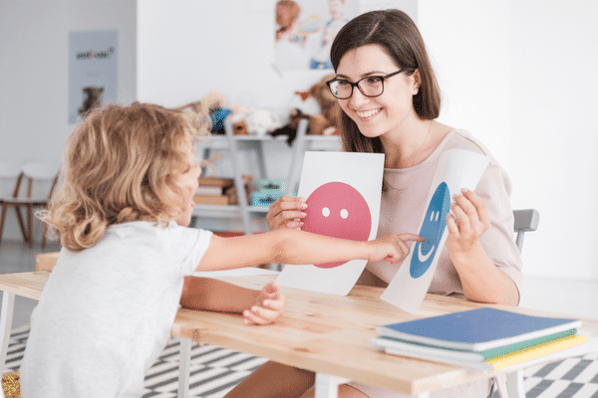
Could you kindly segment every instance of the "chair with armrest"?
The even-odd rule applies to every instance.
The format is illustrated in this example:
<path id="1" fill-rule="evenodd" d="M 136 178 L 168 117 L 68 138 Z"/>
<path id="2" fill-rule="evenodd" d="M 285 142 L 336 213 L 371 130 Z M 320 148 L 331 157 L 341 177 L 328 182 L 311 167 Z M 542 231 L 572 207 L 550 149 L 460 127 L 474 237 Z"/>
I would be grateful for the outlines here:
<path id="1" fill-rule="evenodd" d="M 521 254 L 522 249 L 524 234 L 528 232 L 536 231 L 539 223 L 539 211 L 535 209 L 522 209 L 513 211 L 514 217 L 514 230 L 516 234 L 516 244 L 519 251 Z M 503 385 L 497 378 L 495 381 L 498 391 L 499 396 L 502 398 L 516 397 L 514 398 L 525 398 L 525 394 L 523 382 L 523 374 L 522 370 L 518 370 L 518 371 L 507 374 Z M 490 396 L 493 396 L 493 391 L 491 391 Z"/>

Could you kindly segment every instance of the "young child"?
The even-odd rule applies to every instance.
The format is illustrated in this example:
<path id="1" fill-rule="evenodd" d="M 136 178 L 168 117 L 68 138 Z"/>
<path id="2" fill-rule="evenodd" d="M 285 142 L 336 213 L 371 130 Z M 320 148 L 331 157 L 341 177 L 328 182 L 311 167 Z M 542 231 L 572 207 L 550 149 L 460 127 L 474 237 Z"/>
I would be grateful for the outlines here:
<path id="1" fill-rule="evenodd" d="M 129 106 L 109 105 L 92 111 L 80 125 L 68 141 L 60 188 L 44 218 L 61 235 L 62 251 L 31 318 L 31 330 L 21 368 L 21 385 L 23 396 L 28 398 L 141 397 L 145 373 L 155 361 L 167 342 L 179 304 L 191 308 L 242 313 L 246 325 L 270 323 L 283 314 L 285 299 L 277 282 L 270 283 L 259 292 L 212 279 L 189 277 L 194 271 L 220 270 L 274 263 L 306 264 L 355 259 L 401 261 L 409 251 L 405 241 L 420 239 L 416 234 L 393 235 L 369 242 L 344 241 L 289 229 L 233 238 L 220 238 L 205 230 L 188 228 L 194 204 L 192 198 L 197 187 L 200 169 L 194 158 L 193 140 L 207 132 L 198 113 L 183 109 L 169 109 L 156 105 L 136 103 Z"/>

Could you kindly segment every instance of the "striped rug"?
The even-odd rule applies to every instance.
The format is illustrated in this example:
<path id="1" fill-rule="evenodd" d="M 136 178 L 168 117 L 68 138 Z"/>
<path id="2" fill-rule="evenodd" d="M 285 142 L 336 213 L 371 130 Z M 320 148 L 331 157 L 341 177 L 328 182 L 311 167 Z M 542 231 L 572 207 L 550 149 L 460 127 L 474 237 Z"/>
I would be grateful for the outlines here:
<path id="1" fill-rule="evenodd" d="M 598 352 L 580 357 L 570 358 L 562 361 L 530 368 L 524 372 L 524 385 L 527 398 L 598 398 Z M 193 345 L 191 353 L 190 380 L 190 396 L 197 398 L 221 398 L 246 376 L 267 360 L 210 345 L 199 346 Z M 144 398 L 176 398 L 178 385 L 179 339 L 174 336 L 146 376 Z M 29 332 L 28 325 L 14 330 L 11 334 L 5 372 L 19 369 Z M 499 398 L 498 394 L 494 393 L 493 398 Z"/>

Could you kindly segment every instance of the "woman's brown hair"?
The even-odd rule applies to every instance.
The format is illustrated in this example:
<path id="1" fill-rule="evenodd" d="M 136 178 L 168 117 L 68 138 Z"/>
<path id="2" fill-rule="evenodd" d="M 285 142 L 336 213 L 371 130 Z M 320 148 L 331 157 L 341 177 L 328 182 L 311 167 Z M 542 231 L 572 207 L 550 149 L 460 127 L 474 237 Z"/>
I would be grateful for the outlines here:
<path id="1" fill-rule="evenodd" d="M 135 102 L 130 105 L 111 104 L 94 110 L 88 114 L 68 140 L 63 163 L 59 189 L 50 204 L 48 211 L 42 214 L 42 220 L 48 223 L 59 233 L 62 245 L 70 251 L 79 251 L 91 247 L 102 238 L 110 225 L 139 220 L 154 221 L 164 225 L 185 209 L 172 208 L 180 190 L 176 176 L 183 170 L 188 169 L 193 161 L 184 147 L 185 140 L 207 134 L 207 124 L 204 117 L 197 113 L 197 107 L 169 109 L 158 105 Z"/>
<path id="2" fill-rule="evenodd" d="M 440 91 L 421 34 L 412 19 L 406 13 L 392 8 L 391 10 L 373 11 L 359 15 L 344 26 L 335 37 L 331 50 L 331 62 L 336 71 L 342 58 L 349 51 L 367 45 L 380 45 L 395 62 L 408 76 L 418 70 L 421 80 L 421 84 L 418 92 L 413 98 L 413 104 L 415 111 L 420 118 L 426 120 L 436 119 L 439 115 L 441 103 Z M 360 133 L 358 126 L 342 111 L 341 124 L 341 133 L 344 151 L 357 152 L 368 152 L 383 153 L 383 148 L 379 138 L 367 138 Z"/>

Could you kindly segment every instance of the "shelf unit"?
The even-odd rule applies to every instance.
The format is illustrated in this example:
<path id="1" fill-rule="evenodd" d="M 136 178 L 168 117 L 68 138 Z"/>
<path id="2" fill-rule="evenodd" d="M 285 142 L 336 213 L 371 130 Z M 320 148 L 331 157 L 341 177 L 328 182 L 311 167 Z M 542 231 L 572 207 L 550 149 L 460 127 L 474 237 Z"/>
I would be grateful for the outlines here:
<path id="1" fill-rule="evenodd" d="M 225 120 L 225 135 L 212 135 L 209 140 L 200 145 L 205 149 L 226 151 L 230 157 L 232 167 L 234 183 L 238 194 L 238 205 L 207 205 L 199 204 L 194 207 L 193 216 L 201 219 L 205 218 L 230 219 L 241 219 L 244 233 L 249 234 L 255 233 L 252 221 L 256 216 L 264 220 L 269 208 L 248 205 L 246 198 L 244 184 L 241 170 L 243 170 L 239 154 L 242 146 L 256 151 L 257 155 L 260 178 L 269 178 L 265 165 L 263 143 L 274 141 L 285 141 L 287 137 L 283 136 L 273 137 L 269 135 L 260 136 L 256 135 L 234 135 L 232 126 Z M 303 153 L 307 150 L 337 150 L 340 145 L 340 136 L 310 136 L 306 134 L 308 127 L 308 120 L 302 120 L 299 125 L 296 137 L 290 150 L 290 168 L 287 179 L 287 194 L 292 194 L 297 188 L 301 172 L 300 168 L 303 158 Z"/>

